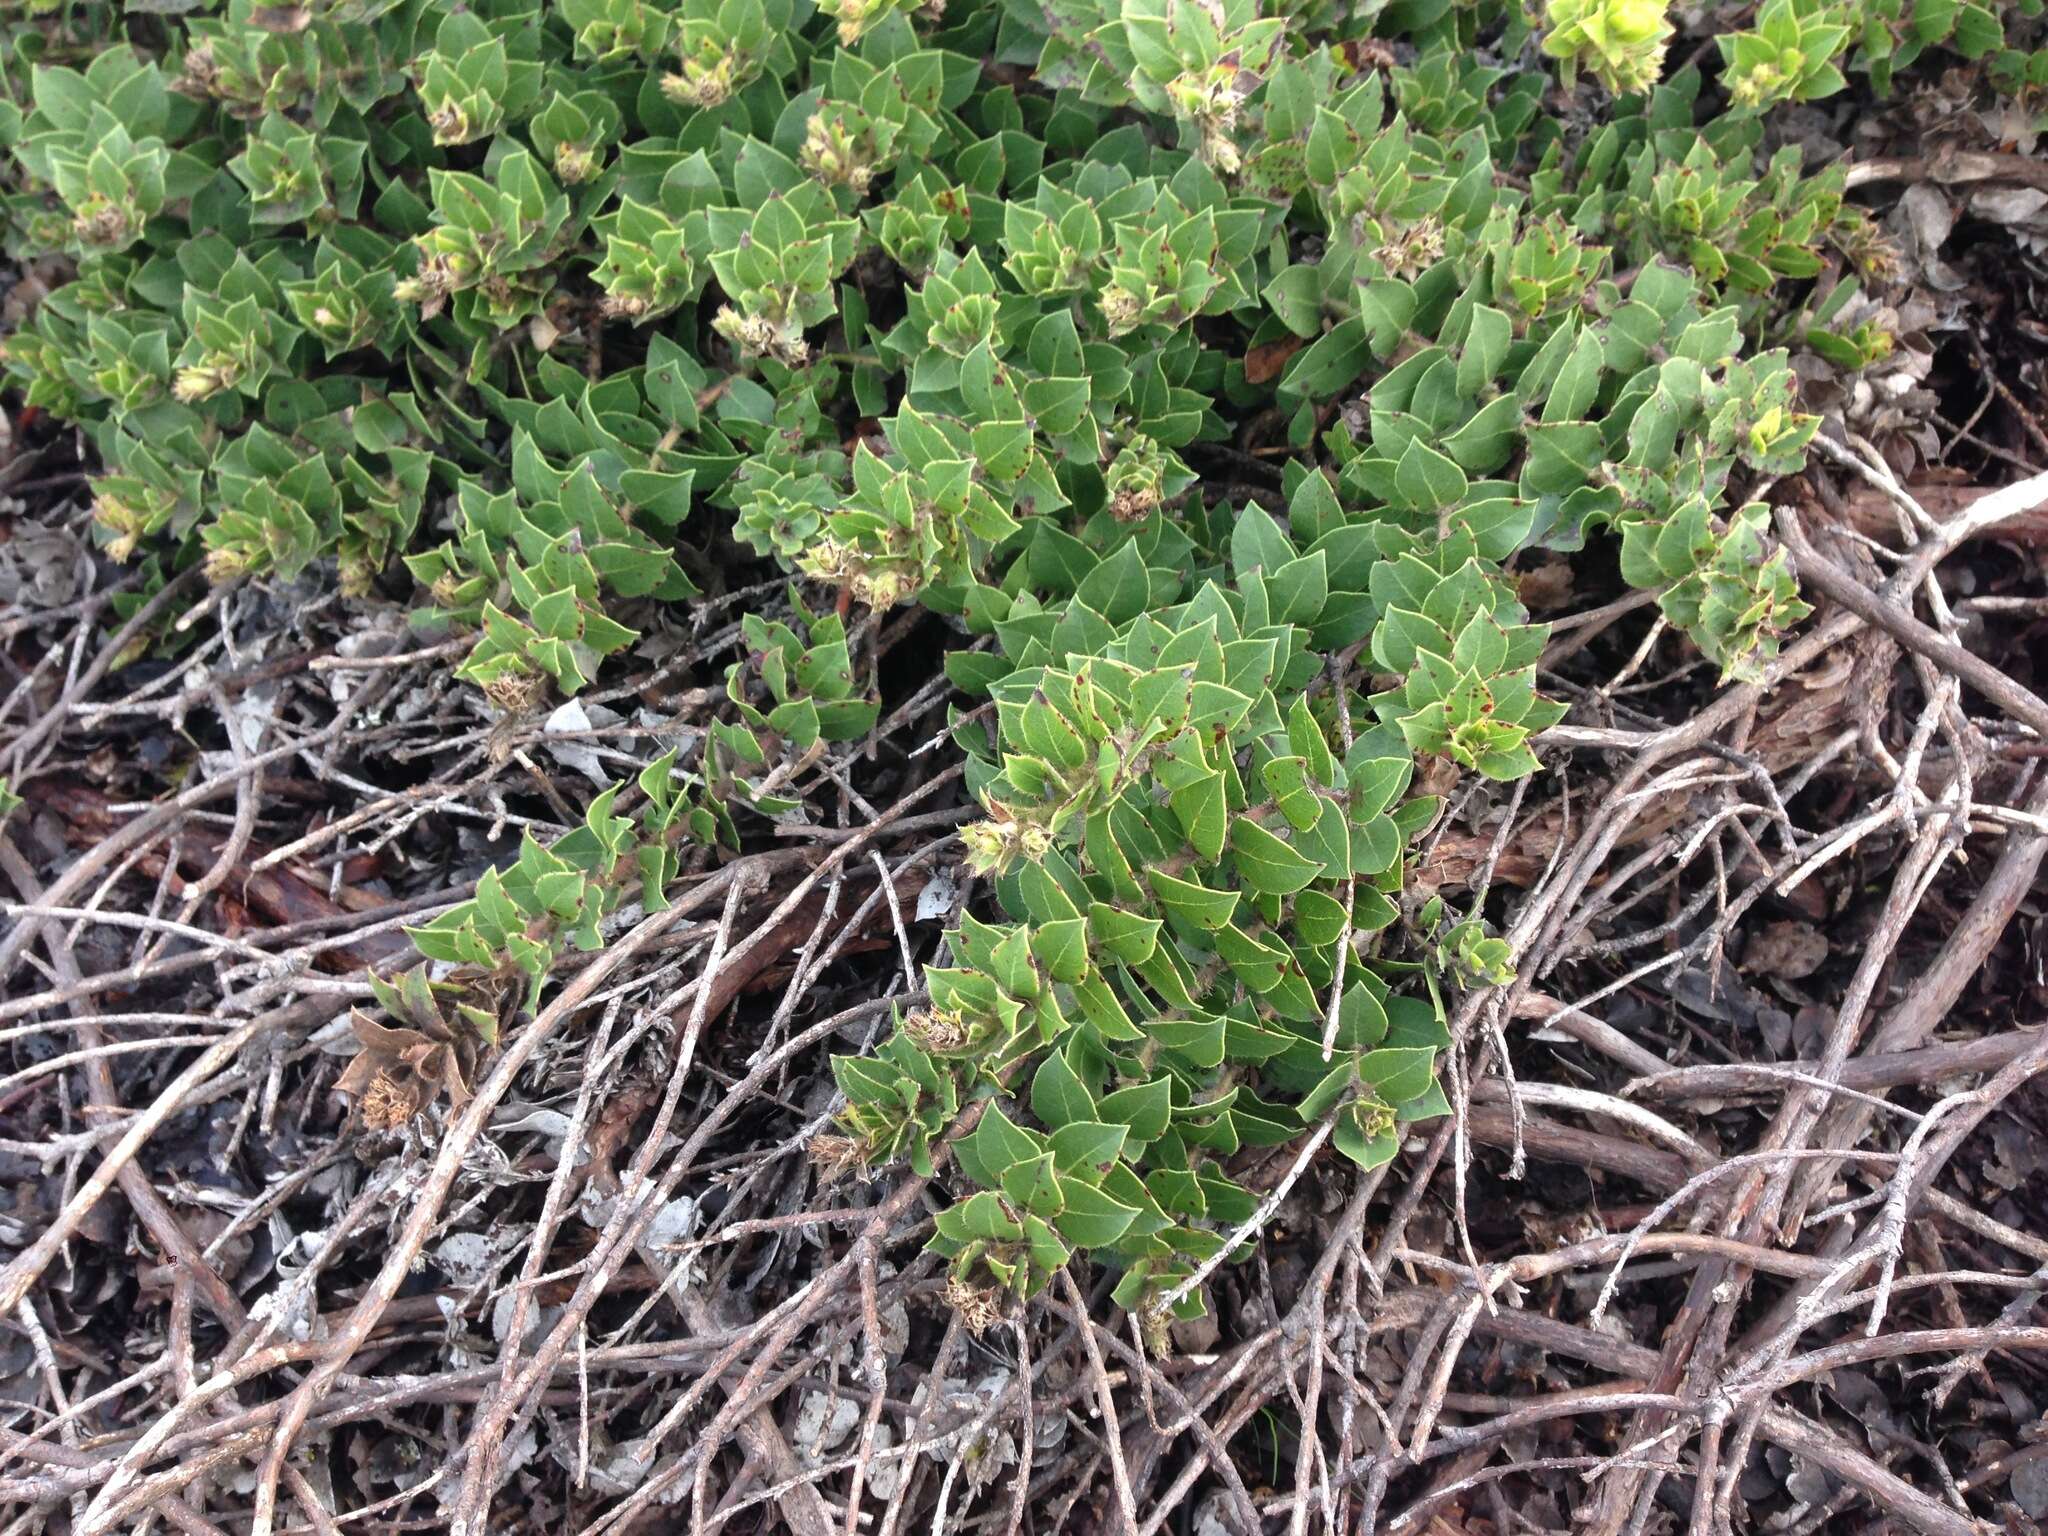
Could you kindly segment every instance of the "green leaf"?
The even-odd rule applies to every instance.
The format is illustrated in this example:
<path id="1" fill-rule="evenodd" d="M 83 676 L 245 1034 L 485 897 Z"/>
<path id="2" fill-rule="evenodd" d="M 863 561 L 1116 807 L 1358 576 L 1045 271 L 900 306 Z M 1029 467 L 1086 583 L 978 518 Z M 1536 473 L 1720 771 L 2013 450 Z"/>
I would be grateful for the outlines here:
<path id="1" fill-rule="evenodd" d="M 1294 897 L 1294 927 L 1303 943 L 1318 947 L 1336 943 L 1346 927 L 1346 911 L 1342 902 L 1324 892 L 1304 889 Z"/>
<path id="2" fill-rule="evenodd" d="M 834 1056 L 830 1059 L 835 1081 L 840 1091 L 854 1104 L 887 1104 L 899 1100 L 901 1076 L 882 1063 L 869 1058 Z"/>
<path id="3" fill-rule="evenodd" d="M 1321 335 L 1322 275 L 1315 266 L 1295 265 L 1282 270 L 1263 290 L 1262 298 L 1290 331 L 1302 338 L 1313 339 Z"/>
<path id="4" fill-rule="evenodd" d="M 1303 695 L 1296 698 L 1288 713 L 1287 724 L 1288 742 L 1293 753 L 1302 758 L 1308 775 L 1319 785 L 1327 787 L 1333 785 L 1335 760 L 1320 726 L 1316 723 L 1309 707 L 1307 697 Z"/>
<path id="5" fill-rule="evenodd" d="M 1039 981 L 1031 963 L 1029 934 L 1026 929 L 1020 927 L 1010 932 L 992 951 L 989 961 L 990 972 L 1003 990 L 1013 997 L 1027 999 L 1036 997 L 1040 991 Z"/>
<path id="6" fill-rule="evenodd" d="M 1304 1123 L 1312 1122 L 1318 1119 L 1349 1092 L 1357 1080 L 1354 1057 L 1342 1056 L 1322 1077 L 1297 1105 L 1297 1114 Z"/>
<path id="7" fill-rule="evenodd" d="M 1092 975 L 1073 988 L 1074 997 L 1084 1016 L 1104 1041 L 1112 1042 L 1140 1040 L 1144 1037 L 1118 1001 L 1114 990 L 1098 975 Z"/>
<path id="8" fill-rule="evenodd" d="M 1030 944 L 1033 955 L 1055 981 L 1070 984 L 1081 980 L 1088 972 L 1087 920 L 1079 917 L 1044 924 L 1032 932 Z"/>
<path id="9" fill-rule="evenodd" d="M 1399 461 L 1395 476 L 1396 490 L 1407 506 L 1417 511 L 1432 511 L 1455 505 L 1465 496 L 1468 486 L 1465 474 L 1452 459 L 1428 447 L 1419 438 L 1410 442 Z"/>
<path id="10" fill-rule="evenodd" d="M 982 1182 L 998 1181 L 1009 1168 L 1039 1155 L 1042 1148 L 1039 1138 L 1010 1120 L 999 1103 L 991 1101 L 970 1140 L 980 1169 L 975 1176 Z"/>
<path id="11" fill-rule="evenodd" d="M 1061 1175 L 1083 1177 L 1092 1182 L 1118 1160 L 1129 1133 L 1126 1126 L 1082 1118 L 1062 1125 L 1050 1134 L 1049 1147 Z"/>
<path id="12" fill-rule="evenodd" d="M 1262 570 L 1270 574 L 1297 558 L 1293 545 L 1270 514 L 1254 503 L 1246 506 L 1239 514 L 1233 526 L 1230 544 L 1231 569 L 1240 580 L 1253 571 Z"/>
<path id="13" fill-rule="evenodd" d="M 1460 355 L 1457 370 L 1457 392 L 1468 400 L 1477 398 L 1483 389 L 1499 381 L 1513 335 L 1512 320 L 1505 314 L 1486 305 L 1474 309 Z"/>
<path id="14" fill-rule="evenodd" d="M 1169 798 L 1169 804 L 1190 843 L 1205 861 L 1212 862 L 1221 857 L 1228 822 L 1223 774 L 1219 771 L 1209 773 L 1173 791 Z"/>
<path id="15" fill-rule="evenodd" d="M 1332 1141 L 1338 1151 L 1364 1171 L 1371 1172 L 1389 1162 L 1399 1149 L 1399 1135 L 1390 1129 L 1368 1137 L 1363 1127 L 1361 1113 L 1348 1107 L 1339 1117 L 1332 1134 Z"/>
<path id="16" fill-rule="evenodd" d="M 1063 1209 L 1052 1220 L 1060 1235 L 1079 1249 L 1106 1248 L 1123 1238 L 1140 1214 L 1136 1207 L 1126 1205 L 1097 1188 L 1075 1179 L 1061 1179 L 1059 1188 Z"/>
<path id="17" fill-rule="evenodd" d="M 979 1240 L 1004 1242 L 1020 1240 L 1024 1229 L 1005 1212 L 1000 1198 L 994 1192 L 982 1191 L 939 1214 L 935 1221 L 941 1234 L 956 1241 Z"/>
<path id="18" fill-rule="evenodd" d="M 1389 1047 L 1368 1052 L 1361 1058 L 1358 1068 L 1359 1076 L 1373 1085 L 1380 1097 L 1390 1104 L 1400 1105 L 1425 1093 L 1433 1080 L 1435 1051 L 1429 1048 Z"/>
<path id="19" fill-rule="evenodd" d="M 1197 1066 L 1205 1070 L 1216 1067 L 1224 1059 L 1226 1039 L 1225 1021 L 1219 1017 L 1198 1016 L 1193 1018 L 1171 1020 L 1158 1018 L 1145 1026 L 1147 1034 L 1162 1047 L 1181 1053 Z"/>
<path id="20" fill-rule="evenodd" d="M 1156 947 L 1162 925 L 1159 919 L 1131 913 L 1103 902 L 1091 904 L 1088 917 L 1091 939 L 1126 964 L 1141 965 L 1150 959 Z"/>
<path id="21" fill-rule="evenodd" d="M 1014 1205 L 1042 1218 L 1056 1217 L 1063 1207 L 1061 1195 L 1062 1187 L 1057 1177 L 1054 1158 L 1049 1152 L 1014 1164 L 1003 1172 L 1000 1180 L 1002 1191 Z"/>
<path id="22" fill-rule="evenodd" d="M 1355 317 L 1342 321 L 1294 358 L 1279 383 L 1282 394 L 1298 398 L 1328 398 L 1352 383 L 1368 366 L 1373 356 L 1364 320 Z"/>
<path id="23" fill-rule="evenodd" d="M 963 691 L 983 698 L 1014 669 L 1012 664 L 1003 658 L 985 652 L 954 651 L 946 653 L 944 667 L 947 678 Z"/>
<path id="24" fill-rule="evenodd" d="M 1082 580 L 1075 593 L 1075 599 L 1114 624 L 1123 624 L 1145 611 L 1150 595 L 1149 577 L 1135 544 L 1126 543 Z"/>
<path id="25" fill-rule="evenodd" d="M 1030 1092 L 1031 1111 L 1042 1124 L 1055 1129 L 1097 1121 L 1095 1099 L 1061 1051 L 1052 1051 L 1042 1062 L 1033 1077 Z"/>
<path id="26" fill-rule="evenodd" d="M 1288 895 L 1302 888 L 1322 873 L 1321 863 L 1303 857 L 1285 842 L 1247 817 L 1238 817 L 1232 828 L 1232 848 L 1239 873 L 1252 890 L 1271 895 Z"/>
<path id="27" fill-rule="evenodd" d="M 1215 930 L 1229 923 L 1238 903 L 1236 891 L 1210 889 L 1199 884 L 1182 880 L 1157 869 L 1147 869 L 1146 878 L 1163 906 L 1172 914 L 1200 929 Z"/>
<path id="28" fill-rule="evenodd" d="M 1298 756 L 1271 758 L 1261 770 L 1262 781 L 1292 826 L 1299 830 L 1313 826 L 1321 813 L 1321 801 L 1308 786 L 1308 770 L 1306 758 Z"/>
<path id="29" fill-rule="evenodd" d="M 1128 1127 L 1131 1139 L 1137 1142 L 1153 1142 L 1166 1132 L 1171 1106 L 1169 1083 L 1163 1076 L 1150 1081 L 1120 1089 L 1103 1097 L 1096 1109 L 1097 1118 L 1105 1122 L 1118 1123 Z"/>
<path id="30" fill-rule="evenodd" d="M 1363 981 L 1348 987 L 1339 1003 L 1336 1043 L 1345 1050 L 1363 1050 L 1375 1046 L 1385 1037 L 1388 1027 L 1388 1017 L 1377 995 Z"/>

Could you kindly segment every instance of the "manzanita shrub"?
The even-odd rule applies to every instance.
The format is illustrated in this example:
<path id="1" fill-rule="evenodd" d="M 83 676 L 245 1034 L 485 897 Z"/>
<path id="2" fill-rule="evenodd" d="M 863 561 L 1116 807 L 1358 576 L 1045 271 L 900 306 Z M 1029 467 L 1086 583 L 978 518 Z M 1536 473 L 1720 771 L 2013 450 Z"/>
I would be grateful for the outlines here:
<path id="1" fill-rule="evenodd" d="M 139 595 L 195 562 L 215 581 L 289 581 L 325 569 L 355 598 L 409 603 L 422 632 L 467 638 L 458 672 L 504 713 L 551 707 L 619 665 L 661 603 L 685 603 L 740 548 L 791 577 L 788 600 L 746 617 L 724 704 L 686 763 L 670 753 L 413 936 L 436 973 L 411 977 L 363 1037 L 461 1065 L 542 994 L 565 947 L 593 948 L 628 901 L 659 908 L 690 847 L 738 846 L 753 818 L 792 812 L 817 755 L 876 729 L 875 614 L 916 603 L 954 628 L 955 735 L 982 816 L 961 837 L 995 904 L 963 918 L 920 1006 L 872 1054 L 835 1061 L 846 1107 L 822 1157 L 933 1170 L 939 1140 L 980 1102 L 954 1153 L 966 1186 L 937 1222 L 957 1301 L 979 1321 L 1083 1251 L 1119 1269 L 1118 1299 L 1161 1333 L 1164 1298 L 1237 1239 L 1256 1202 L 1226 1171 L 1242 1148 L 1287 1144 L 1312 1128 L 1368 1169 L 1445 1103 L 1435 1081 L 1448 989 L 1507 980 L 1512 956 L 1478 919 L 1408 899 L 1407 858 L 1441 806 L 1415 782 L 1524 777 L 1562 709 L 1537 686 L 1543 642 L 1506 571 L 1517 552 L 1618 535 L 1621 568 L 1726 677 L 1755 677 L 1804 610 L 1752 490 L 1798 467 L 1815 422 L 1798 411 L 1787 347 L 1853 370 L 1882 358 L 1888 336 L 1830 327 L 1887 254 L 1835 171 L 1765 147 L 1767 110 L 1890 79 L 1932 49 L 2037 111 L 2048 78 L 2034 0 L 1780 0 L 1696 16 L 1682 69 L 1662 0 L 1265 0 L 296 0 L 28 0 L 4 21 L 7 250 L 69 274 L 7 345 L 7 371 L 29 402 L 84 426 L 98 455 L 94 516 L 109 556 L 145 564 Z M 1217 490 L 1195 464 L 1277 465 L 1278 495 Z M 395 1078 L 378 1090 L 387 1122 L 434 1096 Z"/>

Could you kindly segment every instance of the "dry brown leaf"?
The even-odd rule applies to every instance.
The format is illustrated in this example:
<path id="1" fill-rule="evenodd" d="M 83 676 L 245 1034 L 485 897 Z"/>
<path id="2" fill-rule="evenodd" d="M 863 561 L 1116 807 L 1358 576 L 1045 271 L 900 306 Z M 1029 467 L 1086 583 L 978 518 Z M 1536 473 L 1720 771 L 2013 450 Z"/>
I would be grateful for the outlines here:
<path id="1" fill-rule="evenodd" d="M 1782 920 L 1771 923 L 1749 941 L 1743 956 L 1743 969 L 1787 980 L 1797 980 L 1812 975 L 1826 960 L 1830 947 L 1827 938 L 1811 924 L 1794 920 Z"/>
<path id="2" fill-rule="evenodd" d="M 1245 356 L 1245 378 L 1249 384 L 1263 384 L 1277 378 L 1288 362 L 1306 343 L 1299 337 L 1291 335 L 1251 347 Z"/>

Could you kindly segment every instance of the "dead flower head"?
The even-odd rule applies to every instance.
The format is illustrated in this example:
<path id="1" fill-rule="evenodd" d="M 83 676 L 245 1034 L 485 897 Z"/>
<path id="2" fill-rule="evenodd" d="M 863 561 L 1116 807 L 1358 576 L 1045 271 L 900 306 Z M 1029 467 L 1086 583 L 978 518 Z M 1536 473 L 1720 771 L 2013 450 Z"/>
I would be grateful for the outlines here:
<path id="1" fill-rule="evenodd" d="M 391 1129 L 417 1114 L 445 1090 L 452 1105 L 459 1107 L 470 1095 L 468 1076 L 474 1064 L 474 1047 L 464 1050 L 462 1041 L 443 1026 L 447 1038 L 436 1038 L 419 1028 L 382 1026 L 360 1011 L 352 1011 L 350 1023 L 360 1049 L 336 1084 L 336 1090 L 358 1097 L 366 1122 L 374 1129 Z"/>
<path id="2" fill-rule="evenodd" d="M 445 1093 L 452 1106 L 459 1107 L 471 1096 L 470 1083 L 484 1035 L 467 1008 L 453 1025 L 443 1018 L 422 973 L 416 970 L 395 986 L 379 986 L 380 998 L 399 1023 L 387 1027 L 358 1009 L 351 1012 L 350 1023 L 359 1050 L 335 1084 L 337 1091 L 356 1098 L 367 1125 L 374 1130 L 392 1129 L 412 1118 Z"/>
<path id="3" fill-rule="evenodd" d="M 978 1338 L 989 1328 L 1002 1320 L 1004 1315 L 1000 1292 L 993 1288 L 977 1286 L 955 1275 L 949 1279 L 943 1294 L 944 1301 L 955 1310 L 971 1334 Z"/>
<path id="4" fill-rule="evenodd" d="M 820 1133 L 812 1138 L 807 1148 L 810 1159 L 819 1172 L 821 1183 L 830 1184 L 852 1173 L 866 1171 L 871 1152 L 865 1142 L 853 1137 L 831 1133 Z"/>

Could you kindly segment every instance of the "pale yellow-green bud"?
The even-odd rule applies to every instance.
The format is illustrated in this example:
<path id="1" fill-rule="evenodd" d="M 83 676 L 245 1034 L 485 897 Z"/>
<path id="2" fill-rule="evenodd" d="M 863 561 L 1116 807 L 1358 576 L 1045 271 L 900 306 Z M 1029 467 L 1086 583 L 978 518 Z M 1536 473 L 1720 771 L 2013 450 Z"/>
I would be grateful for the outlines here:
<path id="1" fill-rule="evenodd" d="M 1152 438 L 1140 434 L 1121 449 L 1105 475 L 1110 497 L 1109 508 L 1113 517 L 1122 522 L 1140 522 L 1161 504 L 1167 464 L 1166 457 Z"/>
<path id="2" fill-rule="evenodd" d="M 922 1050 L 935 1054 L 949 1054 L 959 1052 L 972 1043 L 973 1033 L 964 1017 L 956 1012 L 944 1010 L 916 1010 L 903 1017 L 900 1028 L 905 1037 Z"/>
<path id="3" fill-rule="evenodd" d="M 427 118 L 436 145 L 452 145 L 464 143 L 471 137 L 469 117 L 459 103 L 451 101 L 430 113 Z"/>
<path id="4" fill-rule="evenodd" d="M 837 4 L 824 7 L 838 18 L 838 37 L 842 47 L 852 48 L 870 27 L 883 17 L 888 8 L 888 0 L 837 0 Z"/>
<path id="5" fill-rule="evenodd" d="M 591 151 L 579 145 L 564 142 L 557 145 L 554 157 L 554 164 L 557 175 L 562 182 L 573 185 L 586 181 L 596 168 L 596 158 Z"/>
<path id="6" fill-rule="evenodd" d="M 1407 281 L 1412 280 L 1431 268 L 1443 256 L 1444 234 L 1441 224 L 1433 217 L 1425 216 L 1419 221 L 1387 239 L 1373 254 L 1391 278 Z"/>
<path id="7" fill-rule="evenodd" d="M 1666 47 L 1674 31 L 1666 13 L 1664 0 L 1547 0 L 1546 19 L 1550 28 L 1541 45 L 1545 54 L 1564 61 L 1567 84 L 1577 68 L 1584 67 L 1616 94 L 1646 93 L 1661 77 Z"/>
<path id="8" fill-rule="evenodd" d="M 1622 46 L 1637 47 L 1669 35 L 1670 29 L 1666 15 L 1664 0 L 1611 0 L 1602 10 L 1609 38 Z"/>
<path id="9" fill-rule="evenodd" d="M 1014 824 L 989 821 L 969 824 L 961 827 L 959 835 L 966 851 L 969 868 L 979 875 L 999 874 L 1007 870 L 1016 845 L 1010 831 Z"/>
<path id="10" fill-rule="evenodd" d="M 192 404 L 210 397 L 233 385 L 239 375 L 239 368 L 231 360 L 214 358 L 197 365 L 179 369 L 174 379 L 173 396 L 181 403 Z"/>
<path id="11" fill-rule="evenodd" d="M 110 203 L 100 202 L 77 214 L 73 222 L 73 231 L 82 244 L 97 246 L 116 245 L 130 233 L 131 227 L 129 216 L 125 210 Z"/>
<path id="12" fill-rule="evenodd" d="M 809 120 L 805 139 L 800 152 L 800 163 L 814 176 L 828 185 L 845 185 L 857 194 L 866 194 L 875 173 L 866 145 L 848 132 L 844 124 L 821 113 L 814 113 Z"/>
<path id="13" fill-rule="evenodd" d="M 663 75 L 660 87 L 664 96 L 677 104 L 708 110 L 723 105 L 732 95 L 735 71 L 733 59 L 722 55 L 709 64 L 696 59 L 685 60 L 681 72 Z"/>
<path id="14" fill-rule="evenodd" d="M 771 357 L 791 367 L 803 367 L 809 360 L 809 348 L 793 318 L 779 323 L 764 315 L 740 312 L 731 306 L 722 306 L 713 321 L 713 330 L 738 347 L 744 355 Z"/>
<path id="15" fill-rule="evenodd" d="M 1782 70 L 1771 64 L 1763 64 L 1734 76 L 1730 90 L 1730 99 L 1736 106 L 1757 107 L 1775 99 L 1787 77 Z"/>
<path id="16" fill-rule="evenodd" d="M 223 585 L 249 573 L 255 562 L 252 553 L 237 546 L 219 545 L 209 550 L 204 558 L 203 567 L 207 579 L 215 585 Z"/>
<path id="17" fill-rule="evenodd" d="M 394 285 L 394 296 L 400 303 L 417 303 L 422 307 L 423 318 L 431 318 L 443 308 L 449 295 L 458 286 L 455 272 L 448 259 L 437 252 L 425 255 L 415 276 L 401 280 Z"/>
<path id="18" fill-rule="evenodd" d="M 359 599 L 367 596 L 372 589 L 377 570 L 364 551 L 353 550 L 340 553 L 337 563 L 339 588 L 344 597 Z"/>
<path id="19" fill-rule="evenodd" d="M 95 499 L 94 514 L 96 521 L 112 536 L 105 547 L 110 558 L 118 562 L 125 562 L 132 557 L 146 528 L 146 521 L 142 514 L 110 494 L 103 492 Z"/>
<path id="20" fill-rule="evenodd" d="M 1394 1131 L 1396 1121 L 1392 1108 L 1377 1099 L 1360 1100 L 1356 1106 L 1362 1132 L 1369 1139 L 1375 1139 Z"/>
<path id="21" fill-rule="evenodd" d="M 1139 298 L 1120 285 L 1112 285 L 1104 290 L 1100 299 L 1101 310 L 1110 335 L 1117 337 L 1138 325 L 1143 312 L 1143 306 Z"/>
<path id="22" fill-rule="evenodd" d="M 904 571 L 892 566 L 885 566 L 878 569 L 864 570 L 852 575 L 848 584 L 854 598 L 879 612 L 895 606 L 917 590 L 917 584 Z"/>
<path id="23" fill-rule="evenodd" d="M 1145 1308 L 1140 1317 L 1140 1324 L 1145 1336 L 1147 1351 L 1156 1358 L 1167 1358 L 1172 1355 L 1171 1316 L 1164 1308 Z"/>

